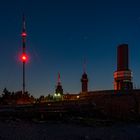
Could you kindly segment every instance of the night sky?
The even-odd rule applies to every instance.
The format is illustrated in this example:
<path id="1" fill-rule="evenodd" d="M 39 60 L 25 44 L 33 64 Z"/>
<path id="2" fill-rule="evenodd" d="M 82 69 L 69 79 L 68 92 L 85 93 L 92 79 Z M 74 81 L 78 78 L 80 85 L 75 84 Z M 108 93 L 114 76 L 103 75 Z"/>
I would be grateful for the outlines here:
<path id="1" fill-rule="evenodd" d="M 116 48 L 119 44 L 128 43 L 130 55 L 130 68 L 133 72 L 134 87 L 140 88 L 140 15 L 140 1 L 138 0 L 95 0 L 38 0 L 6 0 L 4 1 L 0 1 L 0 47 L 1 51 L 0 60 L 0 89 L 2 93 L 4 87 L 11 91 L 15 91 L 22 90 L 22 64 L 19 60 L 19 55 L 22 50 L 21 34 L 22 28 L 22 14 L 24 13 L 26 17 L 27 39 L 27 51 L 30 57 L 30 59 L 26 67 L 26 83 L 27 89 L 33 96 L 37 97 L 54 93 L 55 88 L 57 81 L 58 72 L 60 72 L 62 85 L 65 93 L 67 92 L 72 93 L 79 93 L 81 90 L 81 84 L 80 80 L 83 72 L 83 63 L 86 59 L 86 69 L 89 79 L 89 90 L 96 90 L 113 89 L 113 73 L 116 69 Z"/>

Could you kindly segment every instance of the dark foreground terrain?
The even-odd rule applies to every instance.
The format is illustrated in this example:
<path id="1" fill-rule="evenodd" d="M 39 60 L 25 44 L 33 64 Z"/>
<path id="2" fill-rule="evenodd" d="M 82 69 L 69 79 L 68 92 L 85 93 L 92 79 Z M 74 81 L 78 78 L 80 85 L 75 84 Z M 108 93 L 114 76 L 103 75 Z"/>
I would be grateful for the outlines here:
<path id="1" fill-rule="evenodd" d="M 18 120 L 8 120 L 0 121 L 0 140 L 140 140 L 140 123 L 120 123 L 120 122 L 107 125 L 109 124 L 105 124 L 101 122 L 99 123 L 95 122 L 95 124 L 89 125 L 77 123 L 63 122 L 53 122 L 29 121 L 25 121 L 17 119 Z"/>

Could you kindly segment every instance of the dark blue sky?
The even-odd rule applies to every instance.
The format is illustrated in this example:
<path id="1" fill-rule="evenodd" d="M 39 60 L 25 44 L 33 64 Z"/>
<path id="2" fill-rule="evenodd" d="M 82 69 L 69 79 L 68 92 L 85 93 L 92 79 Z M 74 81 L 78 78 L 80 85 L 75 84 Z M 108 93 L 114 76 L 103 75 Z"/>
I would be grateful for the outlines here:
<path id="1" fill-rule="evenodd" d="M 113 89 L 113 73 L 116 69 L 116 47 L 122 43 L 129 43 L 130 59 L 130 68 L 133 72 L 133 80 L 135 85 L 140 89 L 140 73 L 139 75 L 140 67 L 140 1 L 132 0 L 134 1 L 126 0 L 52 0 L 26 0 L 22 1 L 16 0 L 6 0 L 0 3 L 0 32 L 1 30 L 0 39 L 1 58 L 0 61 L 1 68 L 0 77 L 0 90 L 2 91 L 5 86 L 12 91 L 22 90 L 22 66 L 18 58 L 18 56 L 21 51 L 22 44 L 21 43 L 22 15 L 23 11 L 26 16 L 27 32 L 28 35 L 27 40 L 27 50 L 30 55 L 30 61 L 26 67 L 26 72 L 27 88 L 32 95 L 36 96 L 45 95 L 54 93 L 58 72 L 60 72 L 64 92 L 77 93 L 81 92 L 81 86 L 80 79 L 83 72 L 83 61 L 86 57 L 87 65 L 87 72 L 89 79 L 89 90 Z"/>

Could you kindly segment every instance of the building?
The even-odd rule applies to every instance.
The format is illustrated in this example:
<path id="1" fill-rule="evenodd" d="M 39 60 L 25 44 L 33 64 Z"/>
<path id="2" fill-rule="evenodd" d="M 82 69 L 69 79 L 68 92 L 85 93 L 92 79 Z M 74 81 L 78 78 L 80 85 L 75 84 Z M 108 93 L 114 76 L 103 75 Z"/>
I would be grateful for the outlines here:
<path id="1" fill-rule="evenodd" d="M 133 88 L 132 77 L 132 73 L 130 69 L 129 68 L 129 61 L 128 57 L 129 59 L 128 48 L 128 44 L 122 44 L 118 46 L 117 51 L 117 71 L 114 72 L 114 90 L 132 90 Z"/>

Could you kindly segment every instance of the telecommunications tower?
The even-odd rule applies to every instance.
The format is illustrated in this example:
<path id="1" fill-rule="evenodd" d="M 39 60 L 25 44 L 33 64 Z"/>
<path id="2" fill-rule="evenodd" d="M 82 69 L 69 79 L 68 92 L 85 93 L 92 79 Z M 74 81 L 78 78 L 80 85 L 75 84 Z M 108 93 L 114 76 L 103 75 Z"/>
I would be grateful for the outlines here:
<path id="1" fill-rule="evenodd" d="M 23 21 L 22 25 L 23 23 L 22 27 L 23 25 L 22 30 L 22 34 L 21 32 L 22 40 L 22 53 L 21 58 L 23 65 L 23 82 L 22 85 L 23 83 L 22 88 L 22 93 L 24 94 L 26 89 L 25 88 L 25 67 L 27 59 L 26 50 L 26 39 L 27 33 L 26 35 L 25 21 L 25 17 L 23 14 L 23 19 L 22 23 Z"/>
<path id="2" fill-rule="evenodd" d="M 128 48 L 128 44 L 122 44 L 118 46 L 117 51 L 117 71 L 114 72 L 114 90 L 132 90 L 133 88 L 132 77 L 132 73 L 130 69 L 129 68 L 129 57 Z"/>

